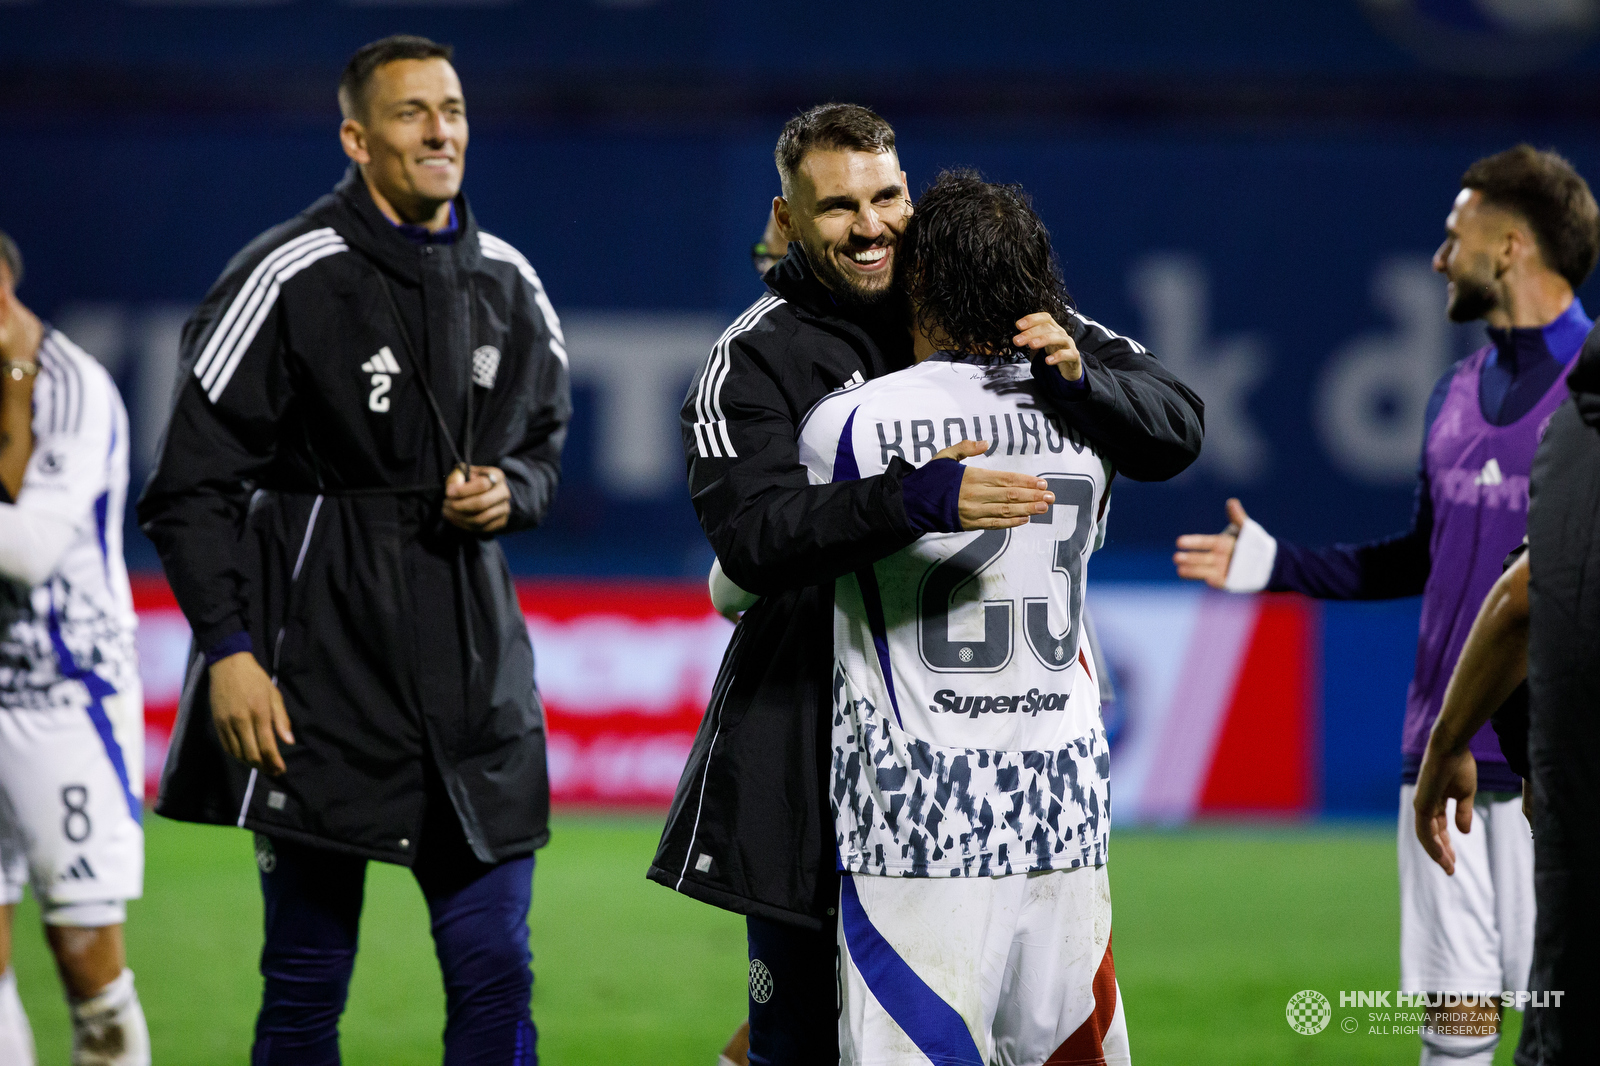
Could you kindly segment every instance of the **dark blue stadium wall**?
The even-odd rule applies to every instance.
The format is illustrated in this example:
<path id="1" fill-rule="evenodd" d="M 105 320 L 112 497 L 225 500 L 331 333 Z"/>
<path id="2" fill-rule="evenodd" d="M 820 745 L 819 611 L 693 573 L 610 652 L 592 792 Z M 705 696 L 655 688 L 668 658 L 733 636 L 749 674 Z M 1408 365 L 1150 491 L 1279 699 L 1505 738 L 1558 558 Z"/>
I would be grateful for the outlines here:
<path id="1" fill-rule="evenodd" d="M 1584 133 L 1511 129 L 1452 137 L 1286 135 L 1146 137 L 1068 130 L 992 138 L 969 125 L 901 123 L 902 160 L 915 187 L 947 165 L 977 166 L 993 179 L 1022 182 L 1053 229 L 1069 285 L 1084 311 L 1141 340 L 1193 382 L 1208 401 L 1206 450 L 1196 468 L 1168 485 L 1118 485 L 1111 551 L 1160 551 L 1180 532 L 1223 525 L 1222 499 L 1236 493 L 1271 531 L 1298 540 L 1369 538 L 1409 521 L 1423 402 L 1438 374 L 1482 340 L 1481 330 L 1445 323 L 1442 285 L 1427 266 L 1462 168 L 1476 156 L 1527 135 L 1558 146 L 1586 170 L 1600 164 L 1600 142 Z M 630 321 L 644 331 L 636 361 L 651 361 L 650 330 L 715 330 L 758 293 L 747 255 L 775 186 L 767 130 L 737 136 L 537 133 L 487 122 L 475 128 L 466 184 L 482 223 L 526 251 L 572 327 L 579 398 L 562 497 L 548 527 L 517 542 L 518 565 L 529 572 L 699 573 L 704 547 L 684 495 L 678 455 L 643 465 L 625 453 L 676 449 L 674 437 L 638 439 L 636 423 L 614 416 L 616 394 L 648 388 L 656 422 L 670 426 L 694 364 L 675 354 L 674 373 L 649 379 L 596 351 Z M 136 450 L 150 456 L 170 386 L 170 331 L 240 245 L 328 189 L 344 168 L 330 121 L 317 128 L 218 129 L 189 122 L 87 122 L 27 133 L 29 162 L 6 183 L 16 214 L 3 219 L 30 262 L 24 295 L 116 366 L 134 414 Z M 636 543 L 641 523 L 654 533 L 648 546 Z"/>

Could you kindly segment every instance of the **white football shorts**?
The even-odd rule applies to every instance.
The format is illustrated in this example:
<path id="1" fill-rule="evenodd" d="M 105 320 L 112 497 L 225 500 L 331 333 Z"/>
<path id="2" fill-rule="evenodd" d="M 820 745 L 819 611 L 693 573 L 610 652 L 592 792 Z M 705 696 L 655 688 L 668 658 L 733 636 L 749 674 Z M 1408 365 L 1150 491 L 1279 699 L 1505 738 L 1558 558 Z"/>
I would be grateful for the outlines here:
<path id="1" fill-rule="evenodd" d="M 1411 993 L 1527 991 L 1533 946 L 1535 910 L 1533 840 L 1530 825 L 1522 813 L 1520 793 L 1478 792 L 1475 798 L 1471 833 L 1461 834 L 1454 824 L 1456 801 L 1447 802 L 1449 829 L 1456 858 L 1456 873 L 1450 877 L 1428 855 L 1415 835 L 1414 784 L 1401 787 L 1398 850 L 1401 909 L 1401 990 Z"/>
<path id="2" fill-rule="evenodd" d="M 142 826 L 143 766 L 143 693 L 135 686 L 131 691 L 113 692 L 78 708 L 0 709 L 0 905 L 18 902 L 31 881 L 47 924 L 96 926 L 123 922 L 125 901 L 142 895 L 144 855 Z"/>
<path id="3" fill-rule="evenodd" d="M 1127 1033 L 1111 952 L 1111 903 L 1105 866 L 987 878 L 842 875 L 838 936 L 840 948 L 840 1052 L 843 1066 L 1042 1066 L 1130 1064 Z"/>

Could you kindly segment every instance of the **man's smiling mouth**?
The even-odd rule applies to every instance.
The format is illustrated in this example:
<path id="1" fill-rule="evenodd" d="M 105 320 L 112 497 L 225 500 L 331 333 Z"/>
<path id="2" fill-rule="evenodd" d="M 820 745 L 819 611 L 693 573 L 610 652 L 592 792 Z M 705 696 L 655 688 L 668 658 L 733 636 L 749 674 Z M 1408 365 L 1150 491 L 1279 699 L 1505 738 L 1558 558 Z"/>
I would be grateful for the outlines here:
<path id="1" fill-rule="evenodd" d="M 871 264 L 879 262 L 887 256 L 888 249 L 884 247 L 878 247 L 849 253 L 849 258 L 860 264 Z"/>

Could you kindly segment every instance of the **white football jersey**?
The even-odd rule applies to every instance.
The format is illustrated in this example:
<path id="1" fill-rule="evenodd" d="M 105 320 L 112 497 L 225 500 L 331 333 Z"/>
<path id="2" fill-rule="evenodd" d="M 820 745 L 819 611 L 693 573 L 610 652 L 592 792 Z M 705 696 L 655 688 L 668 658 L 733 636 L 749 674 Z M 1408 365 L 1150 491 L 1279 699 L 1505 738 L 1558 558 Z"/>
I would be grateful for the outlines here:
<path id="1" fill-rule="evenodd" d="M 817 403 L 801 426 L 800 453 L 814 484 L 878 475 L 898 456 L 918 467 L 961 439 L 990 441 L 989 453 L 966 461 L 970 466 L 1032 474 L 1048 481 L 1056 499 L 1049 512 L 1013 529 L 925 535 L 907 548 L 835 583 L 832 807 L 840 862 L 848 872 L 913 876 L 990 875 L 1104 864 L 1107 845 L 1109 754 L 1082 624 L 1087 560 L 1103 538 L 1112 468 L 1040 401 L 1026 361 L 984 366 L 942 353 L 906 370 L 836 392 Z"/>
<path id="2" fill-rule="evenodd" d="M 0 512 L 43 515 L 70 525 L 69 541 L 50 575 L 34 588 L 0 574 L 0 706 L 10 708 L 87 706 L 114 692 L 136 692 L 138 679 L 134 645 L 136 620 L 122 549 L 122 520 L 128 485 L 129 430 L 126 412 L 113 381 L 103 367 L 58 331 L 50 330 L 42 340 L 33 397 L 35 445 L 16 504 L 0 504 Z"/>

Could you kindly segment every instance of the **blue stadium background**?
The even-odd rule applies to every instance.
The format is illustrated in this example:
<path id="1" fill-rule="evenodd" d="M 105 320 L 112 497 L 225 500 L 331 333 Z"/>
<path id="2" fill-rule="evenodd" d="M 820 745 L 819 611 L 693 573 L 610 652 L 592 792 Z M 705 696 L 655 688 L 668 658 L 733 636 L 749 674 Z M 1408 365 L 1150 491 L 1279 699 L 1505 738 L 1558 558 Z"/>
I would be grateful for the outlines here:
<path id="1" fill-rule="evenodd" d="M 0 184 L 0 224 L 24 247 L 30 270 L 22 295 L 112 366 L 134 415 L 137 479 L 148 469 L 170 392 L 177 328 L 231 253 L 332 186 L 343 170 L 332 87 L 344 58 L 364 41 L 403 29 L 455 43 L 474 122 L 466 188 L 484 225 L 523 249 L 539 270 L 572 338 L 577 404 L 562 491 L 548 526 L 508 544 L 520 574 L 701 576 L 711 557 L 685 499 L 675 410 L 707 342 L 759 291 L 747 257 L 776 188 L 770 146 L 784 118 L 806 104 L 838 97 L 872 104 L 895 124 L 913 188 L 953 164 L 1026 185 L 1055 234 L 1071 290 L 1087 313 L 1145 342 L 1195 384 L 1208 401 L 1208 450 L 1197 467 L 1168 485 L 1119 485 L 1111 541 L 1095 575 L 1125 581 L 1171 581 L 1167 550 L 1177 533 L 1221 526 L 1223 498 L 1236 493 L 1279 536 L 1314 542 L 1374 537 L 1408 522 L 1423 403 L 1434 378 L 1482 335 L 1444 324 L 1441 286 L 1427 268 L 1460 173 L 1473 158 L 1523 140 L 1561 149 L 1589 176 L 1600 172 L 1600 56 L 1596 4 L 1558 0 L 1215 0 L 1211 3 L 850 3 L 760 4 L 730 0 L 592 0 L 586 3 L 244 0 L 0 0 L 0 95 L 14 158 Z M 1332 814 L 1392 813 L 1400 706 L 1411 663 L 1417 605 L 1329 605 L 1323 616 L 1322 810 Z M 130 529 L 130 562 L 155 569 L 149 545 Z"/>

